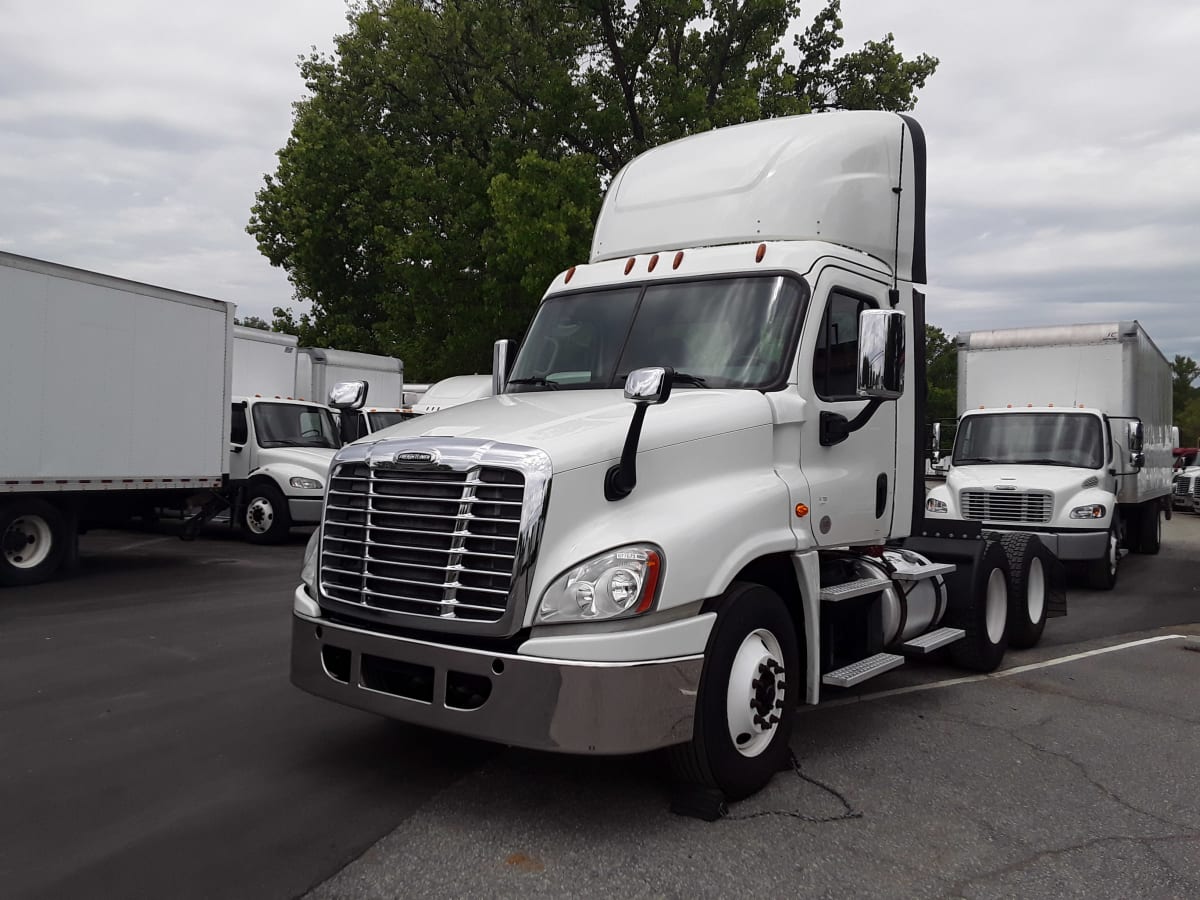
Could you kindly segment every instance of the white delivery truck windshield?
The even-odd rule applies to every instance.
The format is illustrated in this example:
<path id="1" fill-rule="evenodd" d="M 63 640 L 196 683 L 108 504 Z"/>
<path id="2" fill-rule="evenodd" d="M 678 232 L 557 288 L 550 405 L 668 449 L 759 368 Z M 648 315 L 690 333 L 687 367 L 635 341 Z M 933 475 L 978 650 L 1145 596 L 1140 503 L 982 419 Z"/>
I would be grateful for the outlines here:
<path id="1" fill-rule="evenodd" d="M 784 380 L 788 361 L 784 357 L 804 302 L 800 281 L 776 275 L 730 278 L 580 292 L 548 298 L 540 308 L 508 382 L 515 392 L 559 388 L 589 389 L 622 387 L 630 371 L 650 365 L 668 365 L 677 370 L 679 383 L 708 387 L 766 389 Z"/>
<path id="2" fill-rule="evenodd" d="M 953 465 L 1006 464 L 1048 465 L 1098 469 L 1105 463 L 1102 423 L 1096 416 L 1088 414 L 1037 412 L 1039 413 L 975 414 L 964 418 L 958 430 Z"/>
<path id="3" fill-rule="evenodd" d="M 321 407 L 292 404 L 260 403 L 253 405 L 254 426 L 259 445 L 266 448 L 293 447 L 310 447 L 336 449 L 342 446 L 330 411 Z"/>

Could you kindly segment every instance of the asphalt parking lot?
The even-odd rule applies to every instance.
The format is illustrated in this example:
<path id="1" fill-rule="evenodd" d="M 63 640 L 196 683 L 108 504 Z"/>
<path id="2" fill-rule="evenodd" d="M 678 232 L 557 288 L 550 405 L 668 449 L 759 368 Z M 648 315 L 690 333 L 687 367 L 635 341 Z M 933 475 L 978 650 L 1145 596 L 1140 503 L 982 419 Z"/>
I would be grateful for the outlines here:
<path id="1" fill-rule="evenodd" d="M 909 666 L 872 681 L 837 703 L 803 712 L 793 743 L 798 767 L 712 825 L 671 815 L 657 758 L 576 759 L 494 747 L 409 728 L 306 696 L 287 683 L 288 614 L 305 536 L 279 548 L 250 547 L 218 532 L 187 546 L 168 536 L 109 532 L 87 536 L 80 571 L 70 579 L 0 595 L 0 705 L 5 725 L 0 752 L 0 892 L 8 896 L 293 897 L 311 890 L 318 897 L 804 894 L 814 896 L 1194 896 L 1200 894 L 1200 705 L 1196 698 L 1200 656 L 1200 517 L 1178 516 L 1166 526 L 1163 554 L 1125 559 L 1117 592 L 1072 591 L 1070 616 L 1050 621 L 1040 648 L 1010 655 L 1000 676 L 962 680 L 962 672 L 934 665 Z M 1150 638 L 1155 641 L 1061 662 L 1066 657 Z"/>

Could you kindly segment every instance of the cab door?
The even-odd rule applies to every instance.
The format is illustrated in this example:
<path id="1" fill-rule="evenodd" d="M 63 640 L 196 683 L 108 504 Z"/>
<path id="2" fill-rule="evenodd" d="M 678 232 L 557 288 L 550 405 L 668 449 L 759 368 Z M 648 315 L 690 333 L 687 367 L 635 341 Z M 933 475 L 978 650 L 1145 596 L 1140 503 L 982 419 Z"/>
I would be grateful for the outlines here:
<path id="1" fill-rule="evenodd" d="M 896 403 L 881 402 L 863 425 L 854 421 L 870 402 L 856 396 L 859 355 L 859 314 L 866 309 L 887 309 L 887 284 L 836 266 L 826 266 L 817 277 L 801 343 L 797 382 L 808 409 L 801 435 L 801 467 L 810 486 L 812 501 L 809 518 L 816 543 L 821 546 L 880 543 L 890 535 L 896 475 Z"/>

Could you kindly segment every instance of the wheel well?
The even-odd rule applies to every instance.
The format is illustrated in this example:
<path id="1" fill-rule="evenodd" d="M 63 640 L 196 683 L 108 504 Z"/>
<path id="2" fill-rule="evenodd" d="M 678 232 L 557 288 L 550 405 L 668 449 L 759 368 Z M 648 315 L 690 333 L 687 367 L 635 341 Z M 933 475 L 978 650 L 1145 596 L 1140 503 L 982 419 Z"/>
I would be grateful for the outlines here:
<path id="1" fill-rule="evenodd" d="M 801 659 L 801 672 L 806 671 L 807 658 L 803 606 L 801 592 L 791 557 L 787 554 L 781 553 L 758 558 L 747 565 L 735 575 L 733 581 L 751 582 L 765 586 L 776 592 L 784 602 L 794 627 Z"/>

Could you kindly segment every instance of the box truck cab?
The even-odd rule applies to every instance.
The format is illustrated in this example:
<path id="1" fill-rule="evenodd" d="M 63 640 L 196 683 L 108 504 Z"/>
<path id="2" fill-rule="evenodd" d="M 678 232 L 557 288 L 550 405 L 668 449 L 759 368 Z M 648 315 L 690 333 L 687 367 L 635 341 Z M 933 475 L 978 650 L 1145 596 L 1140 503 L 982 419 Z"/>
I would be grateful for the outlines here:
<path id="1" fill-rule="evenodd" d="M 248 540 L 257 543 L 276 543 L 285 540 L 291 526 L 319 522 L 330 463 L 341 442 L 331 409 L 323 406 L 280 398 L 235 397 L 232 402 L 229 468 L 230 497 L 235 518 Z"/>
<path id="2" fill-rule="evenodd" d="M 995 669 L 1009 644 L 1036 644 L 1049 611 L 1060 609 L 1052 558 L 1029 534 L 1008 546 L 961 526 L 955 538 L 931 531 L 923 521 L 924 139 L 914 120 L 888 113 L 858 112 L 781 118 L 717 130 L 664 145 L 637 158 L 613 180 L 596 226 L 590 263 L 570 267 L 551 283 L 515 357 L 510 342 L 498 342 L 493 362 L 494 396 L 413 419 L 342 449 L 334 459 L 322 526 L 309 544 L 294 601 L 291 673 L 295 685 L 322 697 L 415 723 L 519 746 L 570 753 L 623 754 L 668 747 L 679 780 L 728 797 L 746 797 L 786 765 L 796 708 L 942 647 L 970 669 Z"/>
<path id="3" fill-rule="evenodd" d="M 1163 517 L 1171 487 L 1172 448 L 1170 371 L 1167 362 L 1137 322 L 978 331 L 958 336 L 960 417 L 947 481 L 930 491 L 926 504 L 927 515 L 939 519 L 979 521 L 988 529 L 1032 531 L 1062 560 L 1082 564 L 1093 587 L 1107 591 L 1115 585 L 1122 548 L 1151 555 L 1159 551 Z"/>

